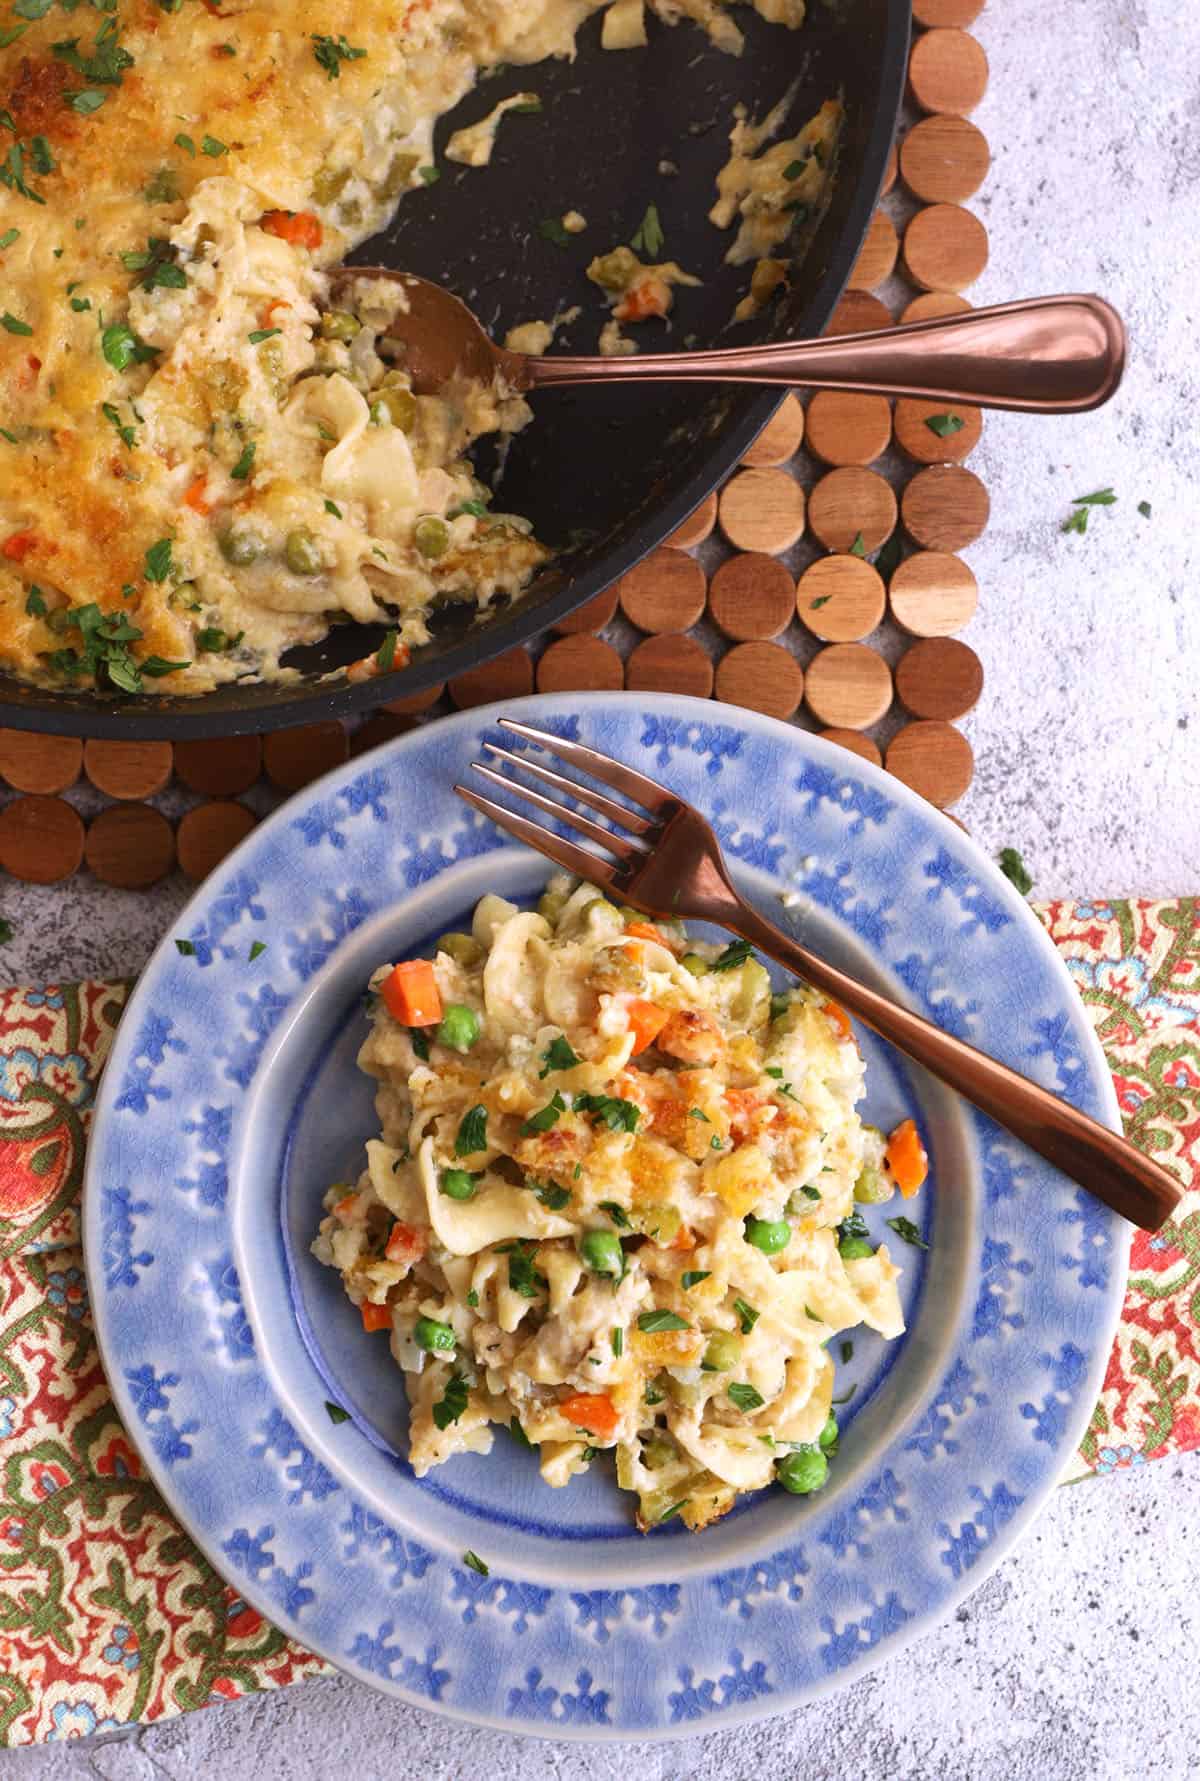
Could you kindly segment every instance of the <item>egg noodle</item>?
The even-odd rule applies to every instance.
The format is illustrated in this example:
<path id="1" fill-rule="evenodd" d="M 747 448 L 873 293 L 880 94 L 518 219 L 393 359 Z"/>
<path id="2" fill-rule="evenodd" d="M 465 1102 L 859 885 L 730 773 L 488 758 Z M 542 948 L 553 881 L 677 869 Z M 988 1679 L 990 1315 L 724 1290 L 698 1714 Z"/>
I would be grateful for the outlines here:
<path id="1" fill-rule="evenodd" d="M 488 894 L 475 909 L 472 934 L 445 934 L 432 957 L 384 967 L 372 977 L 373 1024 L 358 1061 L 376 1081 L 380 1131 L 357 1183 L 330 1186 L 313 1254 L 336 1269 L 367 1330 L 386 1331 L 409 1392 L 411 1463 L 419 1476 L 461 1452 L 489 1453 L 496 1423 L 538 1450 L 543 1479 L 558 1487 L 613 1450 L 619 1486 L 636 1493 L 643 1530 L 675 1515 L 696 1530 L 728 1511 L 738 1495 L 777 1481 L 797 1493 L 820 1487 L 837 1442 L 831 1338 L 861 1323 L 891 1340 L 905 1327 L 889 1247 L 870 1239 L 859 1206 L 918 1189 L 927 1160 L 911 1119 L 886 1139 L 856 1114 L 865 1065 L 843 1010 L 805 985 L 775 996 L 766 970 L 741 940 L 722 946 L 690 940 L 682 926 L 620 911 L 592 886 L 555 877 L 534 912 Z"/>

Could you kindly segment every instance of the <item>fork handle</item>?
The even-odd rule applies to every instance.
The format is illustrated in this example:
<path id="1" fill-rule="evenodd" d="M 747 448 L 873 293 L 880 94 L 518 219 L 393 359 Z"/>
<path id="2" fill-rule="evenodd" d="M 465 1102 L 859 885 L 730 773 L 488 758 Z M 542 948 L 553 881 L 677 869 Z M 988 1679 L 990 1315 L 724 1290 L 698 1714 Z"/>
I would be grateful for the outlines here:
<path id="1" fill-rule="evenodd" d="M 1079 413 L 1107 402 L 1122 381 L 1127 340 L 1121 319 L 1107 302 L 1094 295 L 1063 295 L 1010 303 L 953 316 L 850 336 L 711 350 L 618 357 L 531 356 L 521 362 L 519 387 L 622 381 L 717 381 L 849 390 L 933 399 L 1027 412 Z"/>
<path id="2" fill-rule="evenodd" d="M 1129 1141 L 1005 1066 L 892 1000 L 857 981 L 799 945 L 739 898 L 735 911 L 723 912 L 716 918 L 788 969 L 835 999 L 869 1027 L 943 1081 L 1114 1210 L 1144 1230 L 1157 1230 L 1175 1212 L 1184 1190 L 1173 1174 L 1140 1152 Z"/>

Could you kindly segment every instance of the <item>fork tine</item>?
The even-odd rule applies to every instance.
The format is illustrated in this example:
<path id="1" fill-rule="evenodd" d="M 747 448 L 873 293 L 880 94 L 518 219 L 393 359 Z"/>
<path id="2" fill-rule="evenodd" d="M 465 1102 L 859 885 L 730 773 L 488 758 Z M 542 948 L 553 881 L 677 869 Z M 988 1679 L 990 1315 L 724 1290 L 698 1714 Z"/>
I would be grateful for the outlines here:
<path id="1" fill-rule="evenodd" d="M 565 740 L 516 720 L 500 717 L 499 725 L 522 736 L 588 774 L 615 789 L 656 814 L 663 814 L 671 807 L 678 807 L 681 800 L 667 788 L 633 769 L 585 745 Z"/>
<path id="2" fill-rule="evenodd" d="M 563 775 L 553 772 L 534 761 L 517 755 L 490 742 L 485 742 L 483 746 L 488 753 L 563 793 L 585 803 L 612 822 L 621 825 L 639 835 L 646 835 L 655 825 L 642 815 Z"/>
<path id="3" fill-rule="evenodd" d="M 637 861 L 647 857 L 645 849 L 560 803 L 521 785 L 481 763 L 471 762 L 472 770 L 515 797 L 532 804 L 550 816 L 568 825 L 617 856 L 623 862 Z"/>
<path id="4" fill-rule="evenodd" d="M 457 782 L 453 788 L 461 798 L 512 836 L 550 859 L 570 873 L 608 889 L 614 888 L 616 873 L 611 864 L 579 846 L 564 839 L 526 818 L 517 815 Z"/>

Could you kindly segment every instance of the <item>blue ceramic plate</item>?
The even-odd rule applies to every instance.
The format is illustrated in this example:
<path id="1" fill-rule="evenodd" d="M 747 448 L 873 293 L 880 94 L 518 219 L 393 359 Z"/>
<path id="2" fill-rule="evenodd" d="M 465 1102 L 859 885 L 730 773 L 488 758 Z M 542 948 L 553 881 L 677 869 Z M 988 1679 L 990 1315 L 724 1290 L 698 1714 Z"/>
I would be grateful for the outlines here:
<path id="1" fill-rule="evenodd" d="M 463 923 L 485 889 L 532 898 L 548 868 L 470 812 L 450 791 L 500 715 L 492 708 L 436 723 L 353 763 L 293 798 L 212 874 L 152 959 L 125 1014 L 105 1076 L 89 1154 L 85 1235 L 97 1329 L 116 1403 L 164 1496 L 211 1560 L 267 1616 L 359 1679 L 409 1701 L 495 1727 L 575 1738 L 666 1736 L 743 1721 L 795 1706 L 870 1666 L 947 1612 L 1017 1538 L 1073 1451 L 1096 1396 L 1123 1292 L 1126 1226 L 868 1034 L 869 1118 L 884 1127 L 915 1111 L 934 1162 L 930 1183 L 912 1206 L 930 1249 L 891 1244 L 905 1264 L 906 1338 L 891 1345 L 858 1331 L 837 1383 L 845 1432 L 827 1489 L 807 1500 L 767 1491 L 700 1535 L 673 1524 L 644 1538 L 604 1469 L 560 1492 L 542 1485 L 533 1458 L 500 1431 L 491 1457 L 459 1457 L 419 1482 L 406 1465 L 404 1389 L 380 1339 L 365 1336 L 334 1275 L 307 1254 L 326 1184 L 355 1174 L 373 1123 L 371 1086 L 354 1067 L 370 970 Z M 570 695 L 519 702 L 510 710 L 660 776 L 711 816 L 742 889 L 816 948 L 1116 1127 L 1112 1083 L 1066 970 L 1025 904 L 957 828 L 896 781 L 796 728 L 689 699 Z M 471 1549 L 491 1567 L 485 1578 L 462 1562 Z M 351 1412 L 332 1422 L 327 1399 Z"/>

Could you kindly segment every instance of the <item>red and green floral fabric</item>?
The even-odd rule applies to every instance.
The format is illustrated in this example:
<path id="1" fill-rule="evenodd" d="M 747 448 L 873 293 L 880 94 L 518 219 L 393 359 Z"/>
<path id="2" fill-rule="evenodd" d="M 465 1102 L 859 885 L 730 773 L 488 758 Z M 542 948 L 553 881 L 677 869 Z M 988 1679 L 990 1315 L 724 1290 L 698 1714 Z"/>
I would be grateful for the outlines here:
<path id="1" fill-rule="evenodd" d="M 284 1637 L 218 1576 L 165 1509 L 113 1409 L 92 1334 L 78 1228 L 83 1149 L 97 1080 L 128 993 L 127 984 L 85 984 L 0 991 L 0 1746 L 63 1739 L 164 1717 L 325 1672 L 329 1666 Z M 1154 1237 L 1135 1237 L 1125 1309 L 1100 1398 L 1069 1480 L 1132 1466 L 1200 1444 L 1200 901 L 1054 903 L 1039 910 L 1095 1020 L 1131 1138 L 1172 1167 L 1190 1187 L 1176 1220 Z"/>

